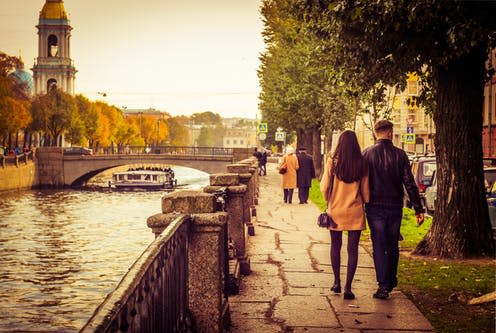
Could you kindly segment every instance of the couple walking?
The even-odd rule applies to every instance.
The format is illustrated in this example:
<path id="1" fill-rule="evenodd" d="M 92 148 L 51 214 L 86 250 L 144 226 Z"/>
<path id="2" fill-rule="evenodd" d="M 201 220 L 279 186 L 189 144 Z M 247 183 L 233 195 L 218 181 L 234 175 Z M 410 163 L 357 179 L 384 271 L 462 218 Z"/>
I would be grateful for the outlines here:
<path id="1" fill-rule="evenodd" d="M 282 175 L 282 184 L 284 195 L 284 203 L 292 203 L 292 200 L 294 188 L 298 187 L 298 196 L 300 205 L 308 203 L 309 191 L 313 177 L 315 179 L 315 170 L 313 160 L 311 156 L 307 154 L 305 147 L 300 147 L 297 155 L 295 156 L 293 147 L 288 146 L 286 149 L 286 153 L 279 165 L 279 170 L 283 169 L 287 170 Z"/>
<path id="2" fill-rule="evenodd" d="M 418 189 L 414 181 L 406 153 L 392 144 L 393 124 L 385 119 L 375 123 L 376 144 L 366 149 L 362 155 L 355 133 L 349 130 L 343 132 L 339 138 L 336 148 L 331 157 L 327 160 L 320 186 L 321 191 L 328 204 L 327 212 L 338 226 L 329 228 L 331 240 L 330 254 L 334 280 L 331 291 L 341 293 L 340 265 L 341 261 L 342 231 L 348 231 L 348 243 L 347 247 L 348 259 L 346 278 L 343 296 L 346 300 L 356 298 L 351 289 L 358 262 L 358 248 L 361 231 L 365 229 L 365 214 L 367 219 L 371 233 L 375 269 L 378 288 L 372 297 L 385 300 L 397 284 L 397 272 L 399 256 L 399 248 L 400 226 L 402 217 L 403 197 L 405 188 L 414 207 L 419 225 L 423 223 L 424 217 Z"/>
<path id="3" fill-rule="evenodd" d="M 258 162 L 258 175 L 261 176 L 266 176 L 267 173 L 266 168 L 268 153 L 267 149 L 266 148 L 262 148 L 262 152 L 261 150 L 260 152 L 256 146 L 252 155 L 256 157 Z"/>

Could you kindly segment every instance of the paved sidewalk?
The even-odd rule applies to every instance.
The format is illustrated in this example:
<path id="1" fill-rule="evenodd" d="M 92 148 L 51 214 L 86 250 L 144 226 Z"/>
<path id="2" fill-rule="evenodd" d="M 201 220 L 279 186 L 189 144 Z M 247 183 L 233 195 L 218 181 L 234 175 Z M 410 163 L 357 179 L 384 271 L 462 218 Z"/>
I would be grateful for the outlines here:
<path id="1" fill-rule="evenodd" d="M 252 274 L 243 277 L 239 295 L 229 297 L 232 325 L 231 332 L 374 332 L 434 332 L 433 328 L 417 308 L 400 291 L 393 291 L 388 300 L 376 300 L 371 296 L 377 288 L 372 257 L 360 247 L 358 267 L 352 289 L 357 298 L 353 300 L 343 300 L 343 294 L 335 294 L 329 290 L 333 282 L 329 256 L 330 241 L 328 231 L 318 228 L 316 221 L 319 210 L 314 204 L 298 205 L 297 189 L 293 197 L 293 204 L 283 204 L 280 176 L 276 171 L 274 164 L 267 164 L 268 175 L 260 178 L 260 193 L 255 226 L 255 236 L 249 237 L 247 251 L 251 261 Z M 346 272 L 346 233 L 343 238 L 341 280 L 344 285 Z"/>

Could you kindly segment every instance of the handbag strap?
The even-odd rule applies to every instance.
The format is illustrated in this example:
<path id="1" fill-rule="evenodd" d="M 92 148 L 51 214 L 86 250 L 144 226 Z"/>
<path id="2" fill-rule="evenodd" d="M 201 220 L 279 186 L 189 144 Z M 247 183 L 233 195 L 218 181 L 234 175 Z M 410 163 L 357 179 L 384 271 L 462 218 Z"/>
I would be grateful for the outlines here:
<path id="1" fill-rule="evenodd" d="M 333 186 L 335 174 L 334 170 L 335 166 L 334 160 L 332 160 L 332 166 L 330 178 L 330 182 L 328 194 L 329 201 L 330 201 L 332 192 L 333 190 Z"/>

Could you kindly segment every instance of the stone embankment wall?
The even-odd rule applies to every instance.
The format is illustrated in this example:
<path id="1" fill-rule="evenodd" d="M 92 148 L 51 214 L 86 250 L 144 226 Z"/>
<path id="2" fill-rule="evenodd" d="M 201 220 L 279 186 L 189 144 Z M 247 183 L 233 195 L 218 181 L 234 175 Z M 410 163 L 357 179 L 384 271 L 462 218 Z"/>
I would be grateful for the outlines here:
<path id="1" fill-rule="evenodd" d="M 29 189 L 38 183 L 38 179 L 36 169 L 36 164 L 32 161 L 27 161 L 27 163 L 21 162 L 18 166 L 14 165 L 7 165 L 4 167 L 0 167 L 0 191 L 18 190 L 25 189 Z"/>
<path id="2" fill-rule="evenodd" d="M 34 187 L 64 187 L 63 157 L 63 148 L 59 147 L 44 147 L 34 150 L 34 156 L 32 160 L 24 160 L 21 158 L 15 163 L 3 163 L 0 166 L 0 191 L 18 190 L 25 189 L 30 189 Z"/>

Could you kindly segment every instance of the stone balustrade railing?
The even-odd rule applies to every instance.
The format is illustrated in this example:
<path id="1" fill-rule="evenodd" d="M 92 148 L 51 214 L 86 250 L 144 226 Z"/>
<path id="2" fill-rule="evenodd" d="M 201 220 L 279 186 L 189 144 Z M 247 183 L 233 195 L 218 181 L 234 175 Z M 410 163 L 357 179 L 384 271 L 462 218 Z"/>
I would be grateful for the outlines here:
<path id="1" fill-rule="evenodd" d="M 18 155 L 12 156 L 10 156 L 0 155 L 0 165 L 4 168 L 8 165 L 14 165 L 19 168 L 19 164 L 22 163 L 27 164 L 29 160 L 33 161 L 34 154 L 33 151 L 29 151 Z"/>
<path id="2" fill-rule="evenodd" d="M 147 224 L 156 235 L 156 239 L 140 257 L 116 288 L 106 299 L 83 328 L 81 332 L 227 332 L 230 322 L 228 295 L 239 289 L 238 274 L 250 274 L 250 262 L 246 249 L 246 234 L 255 235 L 252 218 L 256 218 L 256 207 L 258 190 L 257 163 L 253 157 L 227 167 L 227 173 L 210 175 L 210 184 L 202 191 L 176 191 L 165 195 L 162 199 L 162 212 L 147 218 Z M 225 198 L 218 193 L 226 194 Z"/>

